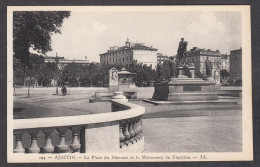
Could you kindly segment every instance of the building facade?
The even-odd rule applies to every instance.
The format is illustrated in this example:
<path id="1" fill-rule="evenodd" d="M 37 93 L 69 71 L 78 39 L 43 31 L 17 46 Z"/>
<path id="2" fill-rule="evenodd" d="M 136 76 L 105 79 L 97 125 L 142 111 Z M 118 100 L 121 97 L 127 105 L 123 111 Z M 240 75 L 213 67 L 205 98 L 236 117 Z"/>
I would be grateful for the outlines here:
<path id="1" fill-rule="evenodd" d="M 216 70 L 220 70 L 221 66 L 221 54 L 219 51 L 219 50 L 214 51 L 209 49 L 200 49 L 196 47 L 194 47 L 187 52 L 187 55 L 185 59 L 185 63 L 190 64 L 188 63 L 193 63 L 195 67 L 195 75 L 199 70 L 202 74 L 206 74 L 206 66 L 205 62 L 207 59 L 211 61 L 213 66 L 212 72 L 214 72 Z"/>
<path id="2" fill-rule="evenodd" d="M 154 69 L 156 68 L 157 62 L 157 51 L 158 49 L 151 47 L 145 46 L 144 44 L 140 43 L 135 43 L 129 42 L 128 38 L 126 42 L 125 41 L 125 46 L 118 47 L 116 46 L 110 47 L 110 48 L 106 53 L 100 54 L 100 62 L 102 65 L 106 64 L 123 65 L 127 65 L 132 64 L 135 60 L 139 63 L 145 64 L 150 67 Z"/>
<path id="3" fill-rule="evenodd" d="M 226 70 L 229 72 L 230 72 L 230 55 L 226 55 L 228 54 L 224 55 L 221 55 L 221 69 L 225 69 Z"/>
<path id="4" fill-rule="evenodd" d="M 71 63 L 86 65 L 87 65 L 91 64 L 89 62 L 89 60 L 67 60 L 63 57 L 50 57 L 46 56 L 44 57 L 45 59 L 45 63 L 50 62 L 54 62 L 55 64 L 57 58 L 58 60 L 58 68 L 62 69 L 63 68 L 67 65 Z"/>
<path id="5" fill-rule="evenodd" d="M 170 59 L 174 61 L 175 63 L 176 57 L 177 56 L 170 56 L 164 55 L 160 53 L 157 53 L 157 63 L 159 64 L 163 64 L 166 60 L 170 60 Z"/>
<path id="6" fill-rule="evenodd" d="M 239 78 L 242 79 L 242 48 L 239 49 L 230 51 L 230 75 L 235 78 Z"/>

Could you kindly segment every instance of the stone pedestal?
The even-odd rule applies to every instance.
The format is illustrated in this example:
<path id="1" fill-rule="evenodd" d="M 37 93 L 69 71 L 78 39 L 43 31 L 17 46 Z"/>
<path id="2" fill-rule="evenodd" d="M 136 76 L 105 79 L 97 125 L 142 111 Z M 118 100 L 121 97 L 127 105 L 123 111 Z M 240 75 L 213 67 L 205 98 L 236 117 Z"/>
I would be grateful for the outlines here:
<path id="1" fill-rule="evenodd" d="M 191 74 L 191 78 L 194 78 L 195 76 L 195 67 L 194 66 L 190 66 L 189 68 L 192 75 Z"/>
<path id="2" fill-rule="evenodd" d="M 178 78 L 188 78 L 188 77 L 184 75 L 184 71 L 183 66 L 179 65 L 181 66 L 178 66 L 176 67 L 179 72 L 177 73 L 179 73 Z M 195 67 L 193 66 L 188 66 L 189 69 L 192 75 L 191 74 L 191 78 L 194 78 L 195 76 Z"/>
<path id="3" fill-rule="evenodd" d="M 167 101 L 168 97 L 169 89 L 168 82 L 163 80 L 157 80 L 155 84 L 154 94 L 153 95 L 152 99 L 156 99 L 160 100 Z"/>
<path id="4" fill-rule="evenodd" d="M 155 100 L 166 101 L 195 101 L 214 100 L 218 100 L 218 98 L 217 94 L 218 88 L 215 82 L 213 81 L 206 81 L 201 79 L 195 78 L 171 78 L 170 82 L 164 81 L 166 82 L 157 82 L 155 85 L 155 91 L 153 95 L 153 99 Z"/>
<path id="5" fill-rule="evenodd" d="M 177 68 L 179 72 L 178 78 L 188 78 L 188 77 L 184 75 L 184 71 L 183 66 L 177 66 Z"/>
<path id="6" fill-rule="evenodd" d="M 113 92 L 119 91 L 119 86 L 117 85 L 109 85 L 109 92 L 111 93 L 115 93 Z"/>

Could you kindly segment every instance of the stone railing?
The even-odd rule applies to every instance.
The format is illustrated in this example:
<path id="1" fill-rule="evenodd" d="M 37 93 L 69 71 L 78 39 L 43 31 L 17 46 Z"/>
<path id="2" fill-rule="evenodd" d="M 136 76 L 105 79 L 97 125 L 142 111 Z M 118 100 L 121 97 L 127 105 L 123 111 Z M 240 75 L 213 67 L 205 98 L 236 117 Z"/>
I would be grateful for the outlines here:
<path id="1" fill-rule="evenodd" d="M 142 152 L 144 149 L 144 139 L 142 131 L 142 116 L 145 112 L 145 108 L 140 106 L 129 103 L 122 92 L 116 92 L 114 97 L 111 99 L 112 112 L 108 113 L 74 116 L 42 118 L 28 119 L 17 119 L 13 121 L 14 147 L 13 153 L 72 153 L 77 152 L 84 153 L 93 152 L 91 153 L 106 152 Z"/>

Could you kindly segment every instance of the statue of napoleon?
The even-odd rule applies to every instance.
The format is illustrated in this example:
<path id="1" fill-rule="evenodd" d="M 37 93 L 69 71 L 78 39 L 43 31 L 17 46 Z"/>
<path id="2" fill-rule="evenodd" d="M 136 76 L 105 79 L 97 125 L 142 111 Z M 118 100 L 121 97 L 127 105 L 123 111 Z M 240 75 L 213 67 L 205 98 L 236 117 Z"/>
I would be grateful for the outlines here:
<path id="1" fill-rule="evenodd" d="M 178 49 L 177 53 L 177 55 L 179 62 L 179 64 L 185 64 L 185 61 L 183 61 L 182 63 L 183 58 L 185 60 L 185 58 L 187 54 L 187 48 L 188 42 L 183 40 L 185 39 L 183 38 L 181 38 L 181 42 L 180 40 Z"/>

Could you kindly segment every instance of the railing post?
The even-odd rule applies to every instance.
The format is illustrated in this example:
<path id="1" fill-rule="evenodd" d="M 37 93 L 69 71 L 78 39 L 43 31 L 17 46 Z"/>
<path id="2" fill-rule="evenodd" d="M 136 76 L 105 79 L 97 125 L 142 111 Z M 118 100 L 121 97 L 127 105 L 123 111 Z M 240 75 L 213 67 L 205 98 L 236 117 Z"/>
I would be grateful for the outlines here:
<path id="1" fill-rule="evenodd" d="M 78 136 L 78 132 L 80 129 L 80 127 L 72 127 L 70 128 L 73 134 L 72 145 L 71 143 L 70 147 L 73 152 L 78 152 L 80 150 L 81 144 L 79 143 Z"/>
<path id="2" fill-rule="evenodd" d="M 137 134 L 141 133 L 140 132 L 140 122 L 138 121 L 140 121 L 139 117 L 136 118 L 137 130 Z"/>
<path id="3" fill-rule="evenodd" d="M 123 135 L 124 127 L 124 120 L 120 121 L 119 120 L 119 125 L 120 129 L 119 130 L 120 144 L 120 148 L 121 148 L 125 145 L 124 142 L 126 138 L 124 134 Z"/>
<path id="4" fill-rule="evenodd" d="M 52 129 L 46 128 L 48 129 L 43 129 L 43 133 L 45 134 L 46 142 L 44 147 L 43 148 L 43 152 L 46 153 L 53 153 L 54 151 L 54 147 L 51 142 L 51 134 L 53 133 L 54 129 Z"/>
<path id="5" fill-rule="evenodd" d="M 23 131 L 20 131 L 16 132 L 15 130 L 14 134 L 16 139 L 15 138 L 16 142 L 16 145 L 13 151 L 15 153 L 25 153 L 25 149 L 23 148 L 21 140 L 23 133 Z"/>
<path id="6" fill-rule="evenodd" d="M 125 137 L 123 133 L 123 123 L 124 125 L 123 121 L 119 121 L 120 123 L 120 130 L 119 134 L 120 138 L 120 142 L 123 142 L 125 139 Z"/>
<path id="7" fill-rule="evenodd" d="M 133 129 L 133 120 L 130 120 L 129 125 L 129 130 L 130 136 L 132 139 L 135 135 L 135 133 Z"/>
<path id="8" fill-rule="evenodd" d="M 128 122 L 130 121 L 126 120 L 124 124 L 123 133 L 125 137 L 125 141 L 126 140 L 130 139 L 130 134 L 128 130 L 129 129 L 128 126 Z"/>
<path id="9" fill-rule="evenodd" d="M 60 153 L 64 153 L 68 151 L 69 147 L 66 143 L 65 140 L 65 134 L 67 130 L 66 128 L 59 128 L 57 129 L 59 133 L 60 139 L 59 145 L 55 146 L 57 147 L 57 152 Z"/>
<path id="10" fill-rule="evenodd" d="M 84 126 L 83 125 L 80 129 L 80 142 L 81 146 L 80 151 L 81 153 L 85 153 L 86 151 L 86 144 L 85 139 L 86 141 L 85 136 L 85 131 L 86 127 Z"/>
<path id="11" fill-rule="evenodd" d="M 137 118 L 134 118 L 133 121 L 133 130 L 135 133 L 135 137 L 138 133 L 137 124 Z"/>
<path id="12" fill-rule="evenodd" d="M 37 129 L 32 129 L 34 130 L 29 130 L 29 132 L 28 132 L 31 136 L 31 146 L 28 150 L 29 153 L 39 153 L 40 151 L 40 149 L 37 143 L 37 136 L 39 132 L 39 130 Z"/>

